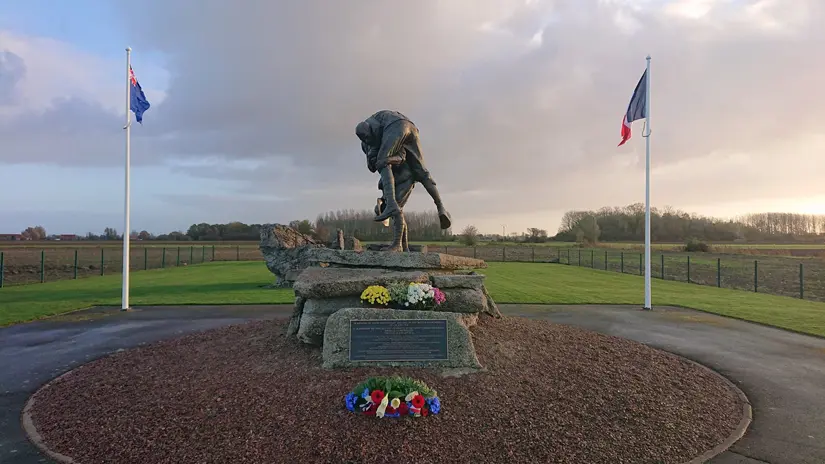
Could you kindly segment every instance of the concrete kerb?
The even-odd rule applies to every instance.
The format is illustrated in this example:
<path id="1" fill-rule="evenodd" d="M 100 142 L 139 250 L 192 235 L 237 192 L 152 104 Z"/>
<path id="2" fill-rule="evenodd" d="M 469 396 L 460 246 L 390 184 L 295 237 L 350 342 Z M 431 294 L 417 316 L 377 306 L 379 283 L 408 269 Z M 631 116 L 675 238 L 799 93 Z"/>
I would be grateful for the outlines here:
<path id="1" fill-rule="evenodd" d="M 21 424 L 25 434 L 31 443 L 41 452 L 56 462 L 63 464 L 78 464 L 73 458 L 56 452 L 46 446 L 31 417 L 31 410 L 35 404 L 37 395 L 42 391 L 50 387 L 52 383 L 57 381 L 64 377 L 71 375 L 74 371 L 83 366 L 79 366 L 51 380 L 32 394 L 27 401 L 21 414 Z"/>
<path id="2" fill-rule="evenodd" d="M 742 416 L 736 427 L 730 435 L 718 445 L 684 464 L 702 464 L 719 455 L 726 451 L 743 437 L 752 421 L 752 408 L 749 400 L 743 391 L 728 378 L 717 371 L 705 365 L 669 351 L 658 348 L 654 348 L 698 367 L 721 379 L 728 387 L 732 391 L 738 396 L 742 406 Z"/>
<path id="3" fill-rule="evenodd" d="M 752 421 L 752 408 L 749 400 L 743 391 L 724 375 L 717 371 L 703 364 L 667 350 L 659 348 L 649 347 L 696 366 L 719 378 L 727 385 L 729 389 L 737 395 L 742 405 L 742 416 L 737 426 L 729 436 L 715 447 L 682 464 L 702 464 L 725 452 L 743 437 Z M 32 394 L 27 401 L 21 414 L 21 424 L 25 434 L 31 443 L 43 453 L 56 462 L 63 464 L 80 464 L 72 458 L 52 450 L 46 446 L 31 417 L 31 411 L 36 402 L 36 398 L 40 392 L 50 387 L 56 382 L 63 378 L 73 374 L 76 370 L 95 360 L 90 360 L 89 362 L 74 368 L 49 381 Z M 111 356 L 123 350 L 118 350 L 100 357 Z"/>

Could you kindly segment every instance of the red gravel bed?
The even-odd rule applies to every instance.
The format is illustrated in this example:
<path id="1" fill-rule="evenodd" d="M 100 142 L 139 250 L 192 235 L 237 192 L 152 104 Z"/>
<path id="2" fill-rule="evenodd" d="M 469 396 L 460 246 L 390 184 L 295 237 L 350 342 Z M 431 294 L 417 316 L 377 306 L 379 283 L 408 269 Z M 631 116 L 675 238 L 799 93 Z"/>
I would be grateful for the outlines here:
<path id="1" fill-rule="evenodd" d="M 283 337 L 285 321 L 258 322 L 205 332 L 114 354 L 81 367 L 37 393 L 31 417 L 47 446 L 82 463 L 129 463 L 503 463 L 678 463 L 688 461 L 722 442 L 737 427 L 743 409 L 737 394 L 721 379 L 694 364 L 634 342 L 543 321 L 516 318 L 484 319 L 473 330 L 477 353 L 489 372 L 460 377 L 442 378 L 436 371 L 420 369 L 362 369 L 329 371 L 321 369 L 320 351 Z M 396 373 L 418 377 L 437 390 L 444 406 L 440 415 L 414 419 L 382 419 L 355 415 L 344 408 L 345 393 L 368 375 Z"/>

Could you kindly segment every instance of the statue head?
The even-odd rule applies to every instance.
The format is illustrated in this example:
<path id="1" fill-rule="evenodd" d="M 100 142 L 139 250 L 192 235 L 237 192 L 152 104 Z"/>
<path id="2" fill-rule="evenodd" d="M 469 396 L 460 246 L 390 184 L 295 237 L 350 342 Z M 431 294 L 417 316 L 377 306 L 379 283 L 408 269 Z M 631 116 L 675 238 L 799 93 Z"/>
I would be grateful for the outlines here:
<path id="1" fill-rule="evenodd" d="M 373 136 L 371 126 L 365 121 L 361 121 L 356 127 L 355 133 L 359 139 L 363 142 L 368 143 Z"/>

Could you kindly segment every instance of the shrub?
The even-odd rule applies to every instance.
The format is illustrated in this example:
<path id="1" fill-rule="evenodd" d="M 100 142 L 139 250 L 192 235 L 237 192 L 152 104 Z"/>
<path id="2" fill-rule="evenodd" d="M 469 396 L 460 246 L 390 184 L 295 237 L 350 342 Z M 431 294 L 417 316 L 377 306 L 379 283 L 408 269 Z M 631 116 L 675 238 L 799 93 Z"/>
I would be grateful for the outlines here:
<path id="1" fill-rule="evenodd" d="M 686 243 L 684 247 L 684 251 L 689 252 L 709 252 L 710 248 L 708 244 L 695 238 L 690 238 Z"/>
<path id="2" fill-rule="evenodd" d="M 476 227 L 472 225 L 467 225 L 464 229 L 461 234 L 461 241 L 464 245 L 469 246 L 475 246 L 478 242 L 478 231 Z"/>

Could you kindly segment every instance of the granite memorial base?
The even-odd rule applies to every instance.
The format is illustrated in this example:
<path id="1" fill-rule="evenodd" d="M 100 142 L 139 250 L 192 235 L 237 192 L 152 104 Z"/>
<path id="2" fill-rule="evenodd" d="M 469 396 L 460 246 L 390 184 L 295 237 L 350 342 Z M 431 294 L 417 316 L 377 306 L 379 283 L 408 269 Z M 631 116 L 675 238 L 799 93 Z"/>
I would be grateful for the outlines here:
<path id="1" fill-rule="evenodd" d="M 341 368 L 370 366 L 387 367 L 429 367 L 482 369 L 476 354 L 469 328 L 477 323 L 478 315 L 444 312 L 400 310 L 377 308 L 344 308 L 331 315 L 326 322 L 322 351 L 324 368 Z"/>

